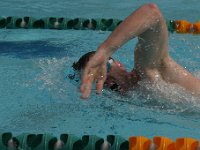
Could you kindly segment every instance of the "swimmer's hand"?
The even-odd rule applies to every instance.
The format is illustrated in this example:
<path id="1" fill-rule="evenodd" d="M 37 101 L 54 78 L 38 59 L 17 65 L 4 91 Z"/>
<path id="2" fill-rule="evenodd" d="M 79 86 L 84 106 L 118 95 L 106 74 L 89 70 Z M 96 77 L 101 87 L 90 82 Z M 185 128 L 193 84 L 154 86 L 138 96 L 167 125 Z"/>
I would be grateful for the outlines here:
<path id="1" fill-rule="evenodd" d="M 82 73 L 82 79 L 80 89 L 81 95 L 82 93 L 81 98 L 86 99 L 89 97 L 91 92 L 93 83 L 96 82 L 96 91 L 97 93 L 101 93 L 102 92 L 104 83 L 106 79 L 106 68 L 107 56 L 104 54 L 100 52 L 96 52 L 94 56 L 91 57 L 85 68 Z"/>

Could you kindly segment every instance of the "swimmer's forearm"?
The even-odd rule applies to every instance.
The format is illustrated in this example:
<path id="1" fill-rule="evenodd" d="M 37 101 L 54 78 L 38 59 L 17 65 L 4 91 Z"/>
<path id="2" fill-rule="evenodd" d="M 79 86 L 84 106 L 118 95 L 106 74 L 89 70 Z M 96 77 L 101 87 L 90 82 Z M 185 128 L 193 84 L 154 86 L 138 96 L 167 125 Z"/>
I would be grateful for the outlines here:
<path id="1" fill-rule="evenodd" d="M 147 4 L 145 5 L 144 5 L 138 9 L 125 19 L 99 47 L 98 50 L 105 51 L 107 55 L 111 56 L 116 50 L 124 44 L 131 39 L 140 35 L 152 27 L 159 23 L 159 21 L 162 16 L 158 8 L 153 4 Z"/>

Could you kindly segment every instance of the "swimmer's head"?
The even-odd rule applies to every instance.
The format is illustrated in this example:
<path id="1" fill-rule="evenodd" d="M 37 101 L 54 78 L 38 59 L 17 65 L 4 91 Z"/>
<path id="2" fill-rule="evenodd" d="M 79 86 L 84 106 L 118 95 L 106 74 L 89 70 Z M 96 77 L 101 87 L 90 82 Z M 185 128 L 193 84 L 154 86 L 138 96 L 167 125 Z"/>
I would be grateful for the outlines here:
<path id="1" fill-rule="evenodd" d="M 126 70 L 122 63 L 119 63 L 121 62 L 115 60 L 111 57 L 109 57 L 109 58 L 106 65 L 107 65 L 107 77 L 105 83 L 106 86 L 112 90 L 117 91 L 123 90 L 122 87 L 124 86 L 119 86 L 122 84 L 118 84 L 125 82 L 123 81 L 118 82 L 123 78 L 120 77 L 124 75 L 122 75 Z M 80 79 L 80 74 L 81 70 L 83 70 L 86 66 L 86 65 L 90 59 L 95 53 L 95 51 L 92 51 L 85 54 L 81 57 L 80 58 L 77 62 L 74 62 L 72 66 L 75 72 L 71 77 L 69 75 L 68 77 L 72 79 L 76 79 L 78 82 Z M 78 71 L 79 76 L 75 74 L 77 74 Z"/>
<path id="2" fill-rule="evenodd" d="M 74 62 L 72 66 L 75 71 L 80 71 L 84 69 L 86 65 L 89 60 L 95 53 L 95 51 L 90 51 L 92 52 L 89 52 L 85 54 L 81 57 L 80 58 L 77 62 Z"/>
<path id="3" fill-rule="evenodd" d="M 73 70 L 70 69 L 69 71 L 70 71 L 67 76 L 71 81 L 73 81 L 72 83 L 76 85 L 81 83 L 79 82 L 81 79 L 81 70 L 83 70 L 91 57 L 95 54 L 95 51 L 90 51 L 92 52 L 89 52 L 80 57 L 80 59 L 76 62 L 74 62 L 72 66 Z"/>
<path id="4" fill-rule="evenodd" d="M 76 62 L 73 63 L 72 67 L 75 71 L 79 71 L 83 70 L 90 59 L 95 53 L 95 51 L 90 51 L 92 52 L 89 52 L 80 57 L 80 59 Z M 109 58 L 106 65 L 107 67 L 107 73 L 109 73 L 111 69 L 113 63 L 115 63 L 114 59 L 111 57 L 109 57 Z"/>

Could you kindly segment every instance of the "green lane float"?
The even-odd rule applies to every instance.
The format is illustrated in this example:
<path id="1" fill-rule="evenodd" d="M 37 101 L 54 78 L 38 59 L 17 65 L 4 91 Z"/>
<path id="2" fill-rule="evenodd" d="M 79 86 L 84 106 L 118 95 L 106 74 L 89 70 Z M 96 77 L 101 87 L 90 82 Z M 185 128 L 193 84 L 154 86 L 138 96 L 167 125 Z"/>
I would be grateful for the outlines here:
<path id="1" fill-rule="evenodd" d="M 8 132 L 0 134 L 0 150 L 153 150 L 198 150 L 200 146 L 198 140 L 193 138 L 186 137 L 178 138 L 174 141 L 172 139 L 162 136 L 156 136 L 152 139 L 142 136 L 132 136 L 127 140 L 118 135 L 109 135 L 104 139 L 95 135 L 83 135 L 82 138 L 76 136 L 72 134 L 66 134 L 68 133 L 61 134 L 58 138 L 51 134 L 45 133 L 47 134 L 37 134 L 23 133 L 15 137 L 12 133 Z"/>
<path id="2" fill-rule="evenodd" d="M 2 17 L 0 17 L 0 28 L 5 28 L 6 26 L 6 18 Z"/>
<path id="3" fill-rule="evenodd" d="M 79 18 L 73 18 L 75 19 L 60 17 L 62 18 L 52 17 L 41 18 L 37 19 L 32 17 L 20 17 L 10 16 L 8 17 L 0 17 L 0 28 L 13 29 L 17 29 L 21 28 L 28 29 L 55 29 L 64 30 L 68 29 L 83 30 L 89 29 L 90 30 L 94 30 L 113 31 L 122 21 L 123 20 L 113 19 L 109 19 L 99 18 L 95 19 Z"/>
<path id="4" fill-rule="evenodd" d="M 170 20 L 166 22 L 167 24 L 168 29 L 172 34 L 175 30 L 175 21 L 171 20 Z"/>
<path id="5" fill-rule="evenodd" d="M 37 18 L 25 16 L 26 17 L 21 17 L 9 16 L 7 17 L 0 17 L 0 28 L 3 29 L 3 28 L 8 29 L 20 29 L 18 28 L 27 29 L 52 29 L 65 30 L 69 29 L 80 30 L 95 30 L 108 31 L 112 31 L 123 21 L 119 19 L 94 18 L 89 19 L 87 18 L 76 18 L 54 17 Z M 186 20 L 167 20 L 166 23 L 169 31 L 173 33 L 173 32 L 185 34 L 200 34 L 200 21 L 196 22 L 197 23 L 192 23 Z"/>
<path id="6" fill-rule="evenodd" d="M 82 150 L 91 150 L 95 149 L 93 150 L 99 149 L 99 150 L 101 149 L 101 145 L 102 145 L 104 141 L 103 138 L 101 138 L 95 135 L 84 135 L 82 138 Z"/>
<path id="7" fill-rule="evenodd" d="M 108 135 L 107 138 L 108 143 L 110 143 L 110 147 L 109 150 L 127 150 L 129 147 L 129 142 L 120 136 L 110 135 Z"/>

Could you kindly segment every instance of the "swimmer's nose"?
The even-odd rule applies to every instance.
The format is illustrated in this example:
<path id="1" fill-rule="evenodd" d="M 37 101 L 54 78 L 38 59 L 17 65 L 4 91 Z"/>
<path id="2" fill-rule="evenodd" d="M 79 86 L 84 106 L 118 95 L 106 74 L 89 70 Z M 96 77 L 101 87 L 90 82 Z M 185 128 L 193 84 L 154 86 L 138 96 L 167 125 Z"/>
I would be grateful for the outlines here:
<path id="1" fill-rule="evenodd" d="M 124 65 L 118 61 L 115 61 L 115 64 L 122 69 L 125 69 Z"/>

